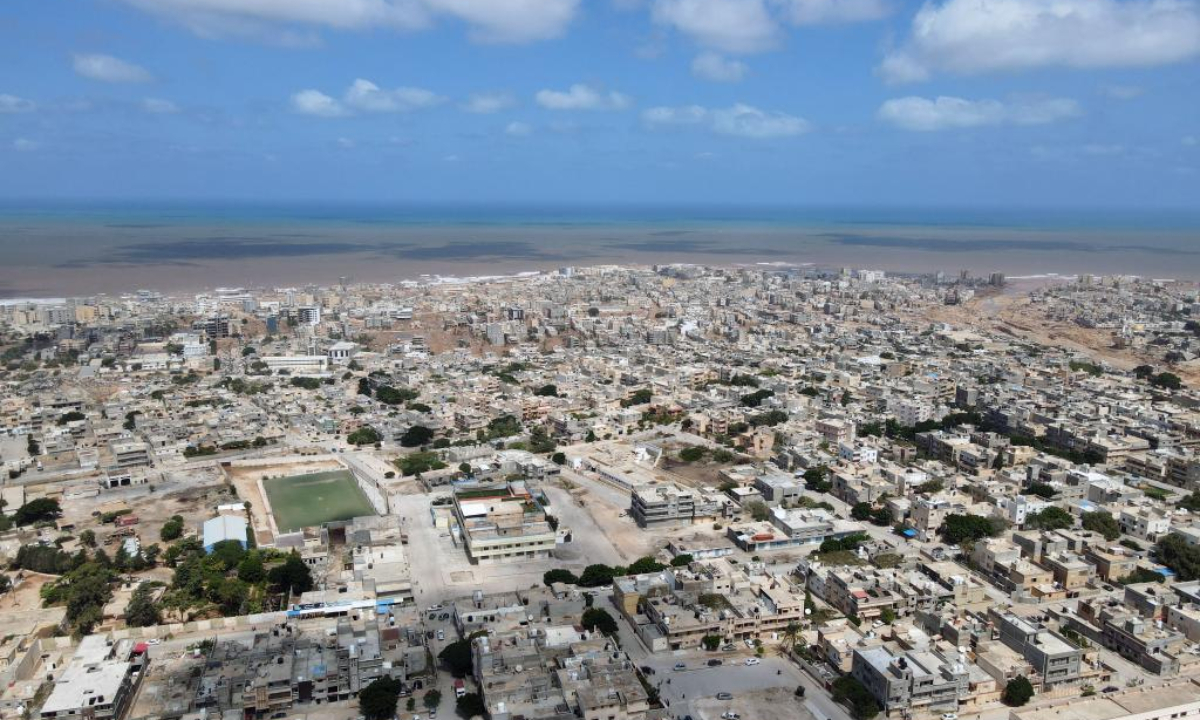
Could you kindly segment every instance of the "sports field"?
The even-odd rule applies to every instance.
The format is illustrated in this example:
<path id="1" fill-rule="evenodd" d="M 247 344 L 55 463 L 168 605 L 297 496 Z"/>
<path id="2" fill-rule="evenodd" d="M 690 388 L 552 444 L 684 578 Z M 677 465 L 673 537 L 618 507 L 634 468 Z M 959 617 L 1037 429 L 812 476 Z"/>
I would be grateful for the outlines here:
<path id="1" fill-rule="evenodd" d="M 287 532 L 310 526 L 318 526 L 324 523 L 375 514 L 375 509 L 359 489 L 351 473 L 343 470 L 266 479 L 263 484 L 279 532 Z"/>

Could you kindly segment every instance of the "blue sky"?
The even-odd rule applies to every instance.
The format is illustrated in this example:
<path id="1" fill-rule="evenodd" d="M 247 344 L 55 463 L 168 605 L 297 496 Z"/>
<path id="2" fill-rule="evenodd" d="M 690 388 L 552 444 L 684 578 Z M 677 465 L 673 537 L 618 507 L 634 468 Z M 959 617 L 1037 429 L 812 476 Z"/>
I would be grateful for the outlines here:
<path id="1" fill-rule="evenodd" d="M 0 9 L 0 198 L 48 198 L 428 201 L 454 203 L 697 203 L 831 205 L 1192 207 L 1200 195 L 1200 5 L 1192 0 L 628 0 L 7 0 Z"/>

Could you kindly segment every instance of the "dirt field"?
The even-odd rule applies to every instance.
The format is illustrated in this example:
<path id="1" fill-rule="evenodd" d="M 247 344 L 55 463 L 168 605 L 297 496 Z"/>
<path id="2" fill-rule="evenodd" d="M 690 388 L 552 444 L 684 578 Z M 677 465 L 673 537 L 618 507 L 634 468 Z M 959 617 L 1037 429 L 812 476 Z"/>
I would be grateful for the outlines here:
<path id="1" fill-rule="evenodd" d="M 42 586 L 56 578 L 49 575 L 25 572 L 24 577 L 13 591 L 0 596 L 0 636 L 18 635 L 22 636 L 33 632 L 37 627 L 60 624 L 65 611 L 65 606 L 43 608 L 39 594 Z"/>
<path id="2" fill-rule="evenodd" d="M 131 533 L 137 536 L 144 546 L 160 542 L 161 526 L 174 514 L 185 518 L 188 530 L 194 530 L 200 520 L 207 517 L 217 504 L 236 501 L 225 490 L 224 480 L 220 473 L 215 469 L 190 470 L 186 473 L 169 472 L 165 480 L 154 485 L 141 485 L 103 491 L 92 497 L 75 497 L 62 500 L 63 518 L 76 526 L 71 534 L 78 536 L 82 531 L 90 529 L 95 533 L 99 546 L 111 554 L 115 551 L 119 540 Z M 138 518 L 137 524 L 122 528 L 114 523 L 105 524 L 92 513 L 127 511 Z"/>
<path id="3" fill-rule="evenodd" d="M 1001 293 L 981 294 L 962 306 L 939 306 L 928 308 L 924 314 L 928 319 L 960 327 L 989 331 L 1038 344 L 1082 353 L 1123 370 L 1129 370 L 1141 364 L 1161 365 L 1161 361 L 1149 355 L 1135 350 L 1113 348 L 1110 330 L 1083 327 L 1071 322 L 1052 320 L 1046 316 L 1043 306 L 1030 302 L 1029 293 L 1044 284 L 1026 282 L 1009 286 Z M 1200 384 L 1200 367 L 1193 362 L 1176 367 L 1174 371 L 1188 384 Z"/>
<path id="4" fill-rule="evenodd" d="M 290 476 L 344 469 L 339 463 L 333 460 L 315 460 L 307 462 L 282 463 L 271 465 L 226 468 L 226 475 L 237 491 L 238 498 L 251 504 L 252 521 L 256 539 L 259 544 L 270 544 L 274 539 L 270 529 L 267 507 L 259 491 L 259 481 L 269 477 Z"/>

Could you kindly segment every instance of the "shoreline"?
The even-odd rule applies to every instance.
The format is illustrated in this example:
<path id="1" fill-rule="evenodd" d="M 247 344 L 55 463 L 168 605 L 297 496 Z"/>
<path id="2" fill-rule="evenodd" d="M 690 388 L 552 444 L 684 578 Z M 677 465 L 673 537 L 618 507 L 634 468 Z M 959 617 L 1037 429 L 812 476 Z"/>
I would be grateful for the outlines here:
<path id="1" fill-rule="evenodd" d="M 773 261 L 769 262 L 753 262 L 705 261 L 691 259 L 657 262 L 612 262 L 568 264 L 534 268 L 518 268 L 502 273 L 493 272 L 465 273 L 449 273 L 431 272 L 402 276 L 389 274 L 371 277 L 345 276 L 349 284 L 391 286 L 401 288 L 414 288 L 500 282 L 533 278 L 540 276 L 551 277 L 562 268 L 584 269 L 608 266 L 649 269 L 654 266 L 698 266 L 733 269 L 744 268 L 760 270 L 777 269 L 794 269 L 800 271 L 836 271 L 843 267 L 867 270 L 880 270 L 892 276 L 914 277 L 931 276 L 940 271 L 950 273 L 943 268 L 899 269 L 863 264 Z M 215 279 L 207 283 L 164 283 L 151 280 L 94 292 L 6 295 L 0 284 L 0 306 L 61 304 L 72 298 L 102 297 L 111 298 L 131 297 L 140 290 L 149 290 L 171 298 L 191 295 L 210 294 L 222 289 L 270 290 L 315 285 L 330 287 L 338 284 L 339 276 L 330 271 L 319 271 L 320 277 L 286 276 L 276 281 L 252 279 L 245 282 Z M 1074 282 L 1083 276 L 1128 278 L 1166 284 L 1200 284 L 1200 279 L 1178 278 L 1166 279 L 1127 273 L 1048 273 L 1005 276 L 1004 294 L 1023 293 L 1053 284 Z M 992 272 L 971 272 L 971 279 L 984 280 Z"/>

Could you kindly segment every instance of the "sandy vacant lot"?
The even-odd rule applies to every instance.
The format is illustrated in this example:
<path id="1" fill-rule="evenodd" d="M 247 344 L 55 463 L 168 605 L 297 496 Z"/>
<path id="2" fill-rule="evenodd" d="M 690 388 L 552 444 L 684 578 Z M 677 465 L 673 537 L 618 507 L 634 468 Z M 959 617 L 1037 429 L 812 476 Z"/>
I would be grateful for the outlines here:
<path id="1" fill-rule="evenodd" d="M 23 572 L 23 579 L 18 582 L 14 590 L 0 597 L 0 636 L 18 635 L 23 636 L 41 626 L 54 625 L 60 623 L 65 612 L 65 606 L 43 608 L 40 597 L 40 590 L 43 585 L 55 579 L 54 576 Z"/>

